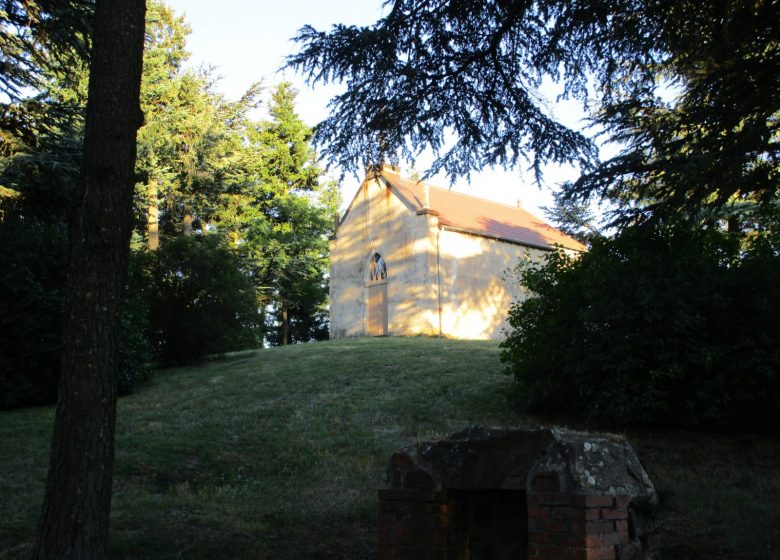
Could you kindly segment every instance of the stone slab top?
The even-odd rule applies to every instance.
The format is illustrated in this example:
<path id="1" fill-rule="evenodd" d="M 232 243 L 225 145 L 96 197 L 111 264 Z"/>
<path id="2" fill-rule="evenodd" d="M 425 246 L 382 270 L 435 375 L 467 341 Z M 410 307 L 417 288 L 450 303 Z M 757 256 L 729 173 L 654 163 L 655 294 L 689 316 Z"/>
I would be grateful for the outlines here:
<path id="1" fill-rule="evenodd" d="M 620 435 L 578 432 L 557 428 L 519 428 L 471 426 L 442 440 L 423 442 L 404 447 L 392 456 L 388 479 L 391 488 L 401 488 L 435 490 L 450 489 L 485 489 L 528 490 L 536 477 L 543 476 L 550 480 L 558 492 L 573 495 L 631 496 L 632 500 L 654 504 L 656 500 L 655 490 L 634 448 Z"/>

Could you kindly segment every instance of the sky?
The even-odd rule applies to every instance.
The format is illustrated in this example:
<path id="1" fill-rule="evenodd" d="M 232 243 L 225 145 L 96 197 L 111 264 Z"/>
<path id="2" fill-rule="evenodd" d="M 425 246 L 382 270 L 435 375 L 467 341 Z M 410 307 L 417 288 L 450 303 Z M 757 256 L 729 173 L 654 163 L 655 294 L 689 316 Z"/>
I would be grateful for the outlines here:
<path id="1" fill-rule="evenodd" d="M 193 67 L 211 66 L 220 78 L 216 89 L 231 99 L 237 99 L 253 82 L 262 81 L 267 87 L 283 81 L 291 81 L 299 91 L 296 109 L 306 124 L 314 125 L 327 116 L 327 103 L 340 88 L 330 85 L 311 89 L 300 76 L 289 71 L 279 72 L 287 56 L 296 51 L 296 45 L 291 39 L 301 27 L 308 24 L 321 31 L 328 30 L 333 24 L 368 25 L 382 17 L 384 11 L 381 0 L 165 0 L 179 14 L 183 14 L 192 31 L 187 44 Z M 519 201 L 525 208 L 543 219 L 544 215 L 540 207 L 552 205 L 552 190 L 562 181 L 574 179 L 579 175 L 575 168 L 549 166 L 545 171 L 544 183 L 540 189 L 534 181 L 532 173 L 523 168 L 508 171 L 488 169 L 472 175 L 470 183 L 463 179 L 451 186 L 444 175 L 436 176 L 428 181 L 432 184 L 513 205 Z M 579 127 L 582 114 L 575 103 L 553 104 L 553 114 L 571 127 Z M 342 185 L 344 203 L 348 203 L 357 191 L 360 181 L 353 170 L 347 170 Z M 541 91 L 551 100 L 555 97 L 554 87 L 549 86 Z M 423 156 L 415 165 L 417 172 L 425 171 L 426 160 Z M 402 175 L 409 171 L 407 163 L 401 163 Z"/>

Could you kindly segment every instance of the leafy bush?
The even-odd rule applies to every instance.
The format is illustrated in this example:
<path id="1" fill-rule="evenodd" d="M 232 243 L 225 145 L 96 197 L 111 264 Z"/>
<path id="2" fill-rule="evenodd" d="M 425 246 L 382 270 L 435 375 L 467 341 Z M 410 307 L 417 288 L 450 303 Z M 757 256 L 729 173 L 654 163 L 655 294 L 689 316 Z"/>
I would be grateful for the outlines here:
<path id="1" fill-rule="evenodd" d="M 289 301 L 287 308 L 272 307 L 266 311 L 265 337 L 267 342 L 272 346 L 284 344 L 285 310 L 287 314 L 287 343 L 301 343 L 327 340 L 329 336 L 329 313 L 326 306 L 327 286 L 315 281 L 300 281 L 294 290 L 289 290 L 288 295 L 294 293 L 294 301 Z"/>
<path id="2" fill-rule="evenodd" d="M 130 263 L 122 307 L 121 328 L 121 341 L 119 350 L 118 385 L 118 395 L 130 394 L 140 384 L 151 376 L 154 358 L 151 344 L 148 337 L 149 325 L 149 317 L 148 304 L 144 287 L 147 277 L 144 267 L 147 261 L 143 252 L 132 251 L 130 255 Z"/>
<path id="3" fill-rule="evenodd" d="M 542 265 L 520 267 L 520 283 L 534 295 L 512 306 L 509 315 L 510 330 L 502 346 L 502 360 L 507 364 L 506 371 L 515 376 L 517 395 L 530 411 L 567 411 L 590 417 L 637 424 L 661 425 L 758 427 L 780 425 L 780 322 L 775 319 L 780 306 L 780 262 L 777 245 L 761 238 L 745 250 L 733 236 L 715 231 L 692 230 L 678 225 L 653 229 L 628 229 L 615 238 L 594 240 L 591 251 L 576 259 L 559 252 L 550 254 Z"/>
<path id="4" fill-rule="evenodd" d="M 216 234 L 197 237 L 181 236 L 162 244 L 159 250 L 147 254 L 149 273 L 147 293 L 150 315 L 150 338 L 163 365 L 183 364 L 196 362 L 209 354 L 219 353 L 258 346 L 261 323 L 255 290 L 249 278 L 240 270 L 238 260 Z"/>
<path id="5" fill-rule="evenodd" d="M 58 224 L 48 224 L 33 218 L 9 217 L 0 224 L 0 330 L 3 334 L 0 338 L 0 409 L 49 403 L 56 400 L 62 330 L 62 307 L 64 295 L 65 269 L 67 251 L 65 229 Z"/>
<path id="6" fill-rule="evenodd" d="M 5 219 L 0 225 L 0 329 L 3 335 L 0 339 L 0 409 L 45 404 L 56 401 L 58 378 L 61 366 L 61 347 L 67 259 L 67 237 L 64 225 L 28 217 L 13 216 Z M 131 272 L 123 304 L 122 327 L 123 331 L 119 354 L 119 368 L 118 389 L 120 394 L 128 393 L 149 374 L 151 356 L 146 334 L 148 321 L 144 302 L 137 288 L 137 273 Z"/>

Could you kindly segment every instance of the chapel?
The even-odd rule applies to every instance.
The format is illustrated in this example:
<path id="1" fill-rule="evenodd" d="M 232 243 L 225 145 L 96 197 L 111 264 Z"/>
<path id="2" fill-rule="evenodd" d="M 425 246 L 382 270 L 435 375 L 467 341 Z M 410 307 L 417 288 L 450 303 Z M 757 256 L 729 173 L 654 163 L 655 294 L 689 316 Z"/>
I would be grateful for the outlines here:
<path id="1" fill-rule="evenodd" d="M 522 208 L 495 202 L 401 177 L 398 167 L 383 165 L 371 169 L 343 215 L 330 242 L 330 338 L 391 335 L 402 336 L 428 335 L 462 339 L 502 338 L 510 302 L 524 296 L 510 273 L 522 259 L 539 259 L 558 245 L 571 253 L 585 251 L 586 247 Z"/>

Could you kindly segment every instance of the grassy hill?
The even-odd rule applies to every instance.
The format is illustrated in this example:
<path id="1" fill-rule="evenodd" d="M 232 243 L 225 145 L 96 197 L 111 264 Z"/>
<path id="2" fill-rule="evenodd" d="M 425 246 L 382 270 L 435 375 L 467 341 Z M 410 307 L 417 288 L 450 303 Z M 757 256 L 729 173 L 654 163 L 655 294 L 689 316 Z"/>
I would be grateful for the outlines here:
<path id="1" fill-rule="evenodd" d="M 114 559 L 181 558 L 189 559 L 268 558 L 280 559 L 375 558 L 375 501 L 390 454 L 403 444 L 447 435 L 471 424 L 536 425 L 542 420 L 514 414 L 503 393 L 512 381 L 501 373 L 497 343 L 387 338 L 346 340 L 240 353 L 194 367 L 159 371 L 153 381 L 133 395 L 120 400 L 112 522 L 112 549 Z M 774 438 L 677 434 L 628 436 L 637 444 L 663 499 L 659 520 L 667 558 L 770 559 L 780 555 L 780 474 L 780 443 Z M 0 412 L 0 559 L 29 558 L 43 492 L 53 408 Z"/>

